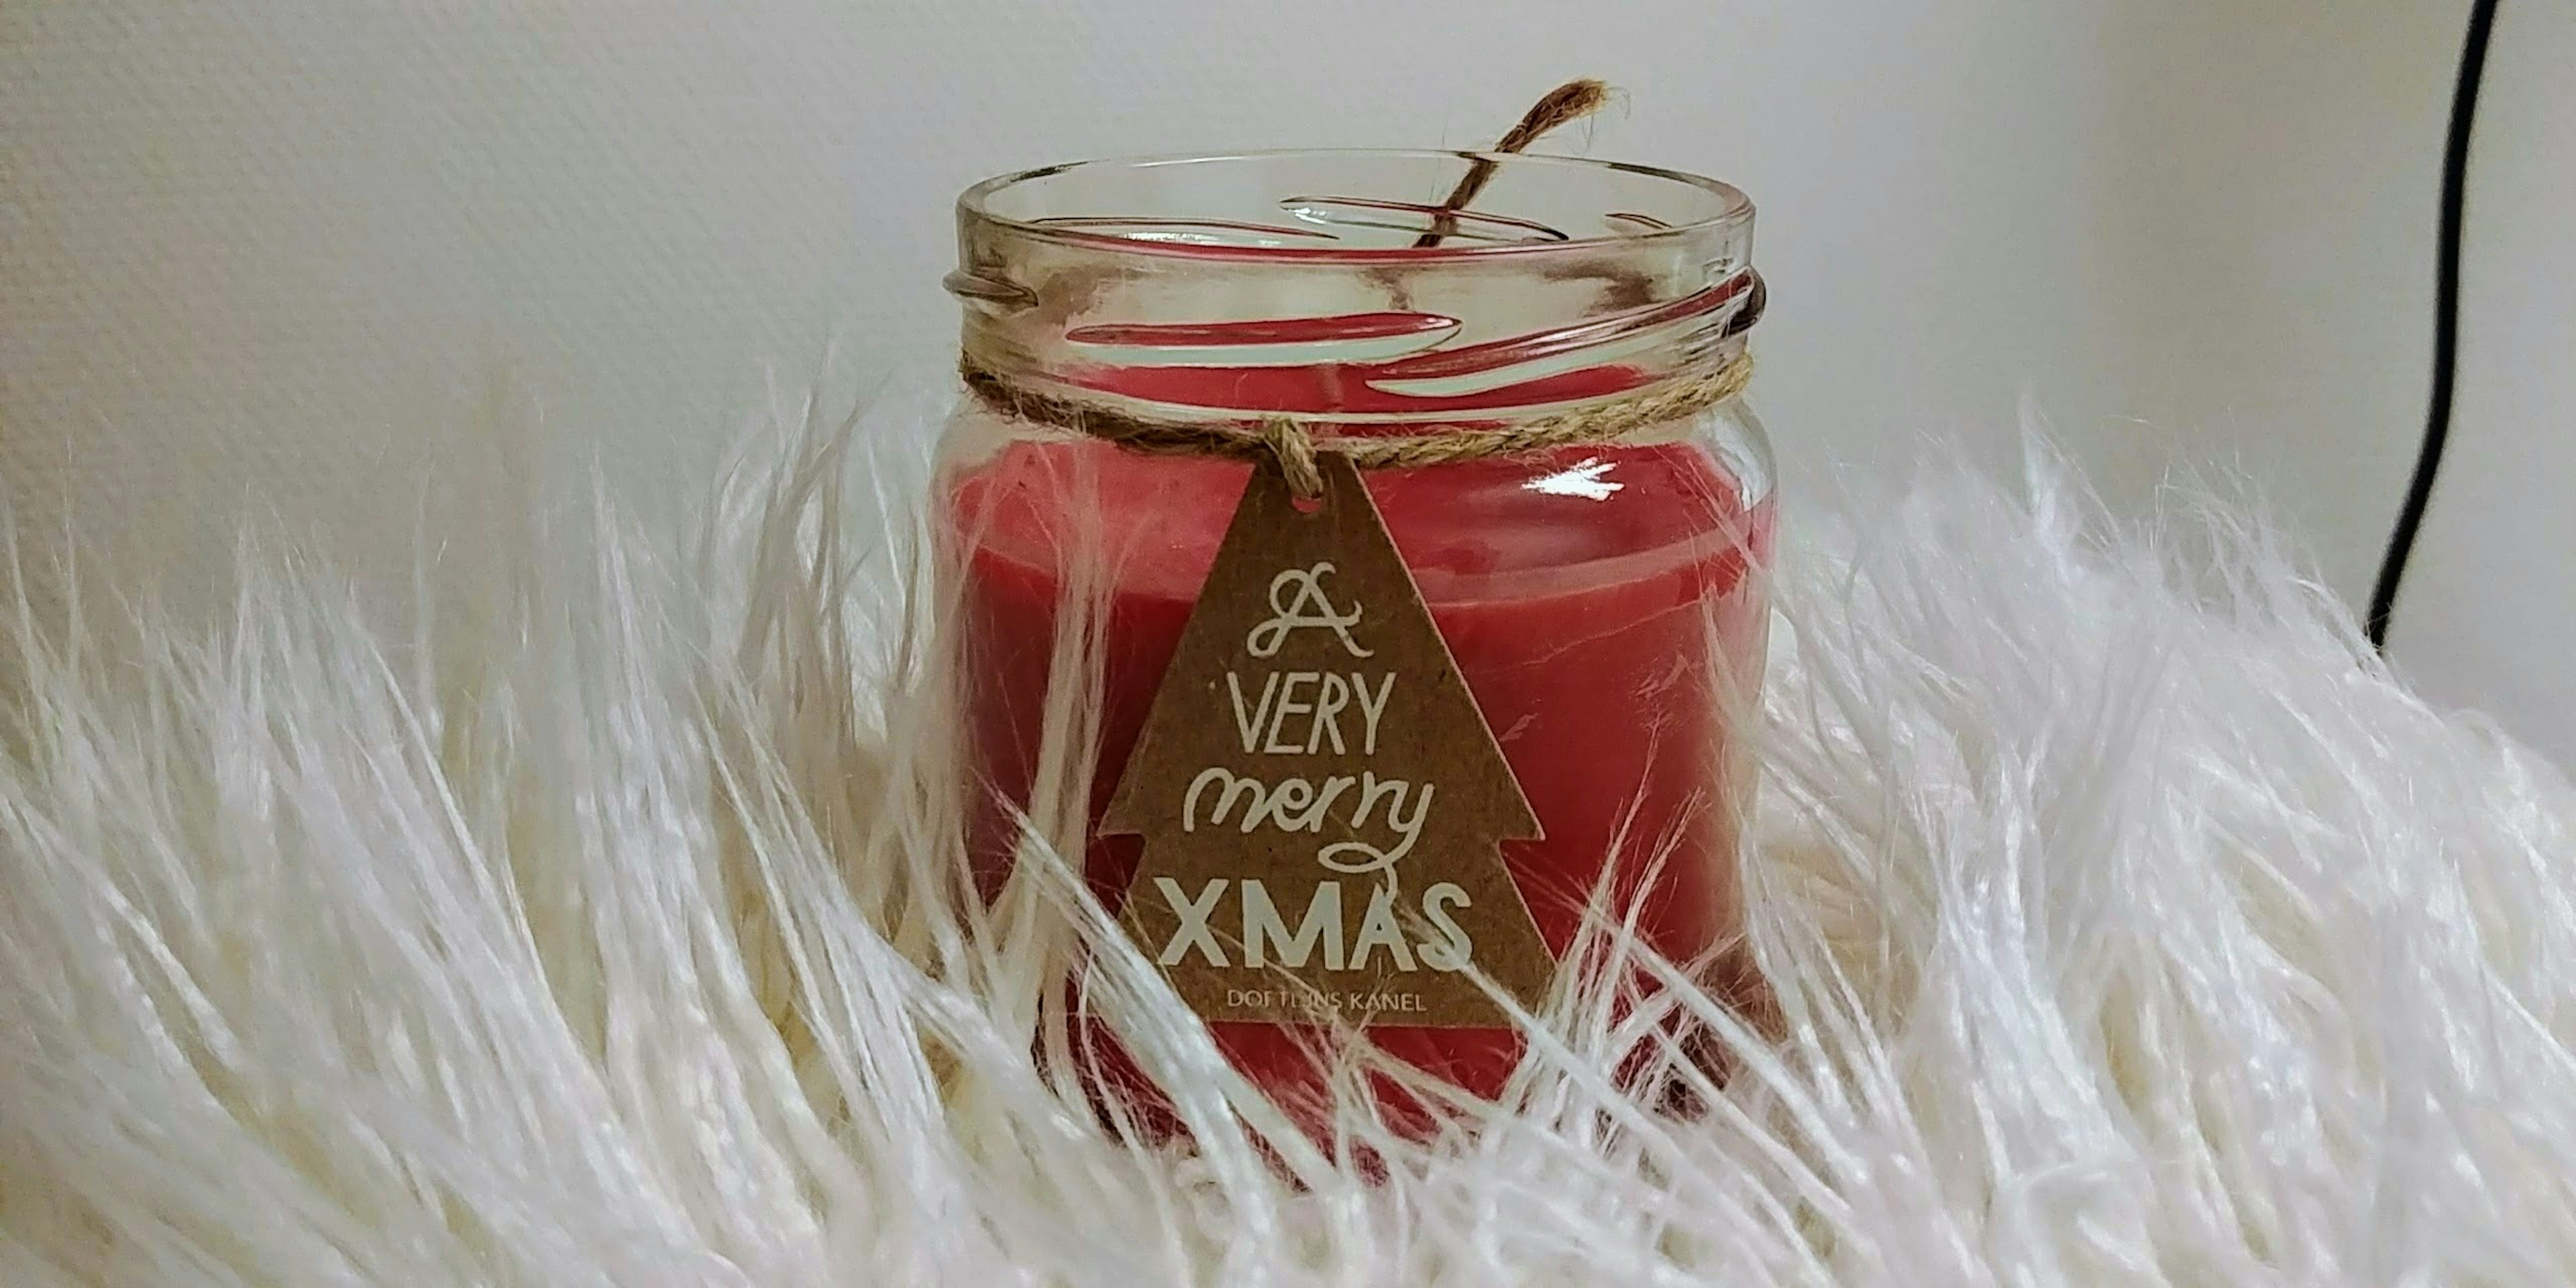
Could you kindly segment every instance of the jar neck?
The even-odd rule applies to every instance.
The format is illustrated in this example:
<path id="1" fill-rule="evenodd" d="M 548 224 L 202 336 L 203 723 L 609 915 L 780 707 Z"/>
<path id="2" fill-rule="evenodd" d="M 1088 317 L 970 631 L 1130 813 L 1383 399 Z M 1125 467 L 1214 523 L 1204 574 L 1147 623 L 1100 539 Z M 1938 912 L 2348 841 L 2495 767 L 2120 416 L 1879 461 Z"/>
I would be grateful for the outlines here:
<path id="1" fill-rule="evenodd" d="M 1120 172 L 1029 204 L 1038 214 L 998 215 L 991 207 L 1024 185 L 1064 184 L 1085 166 L 1037 173 L 971 189 L 960 210 L 961 267 L 948 281 L 966 308 L 961 343 L 968 364 L 1048 396 L 1093 400 L 1141 414 L 1243 420 L 1282 415 L 1317 417 L 1352 426 L 1545 415 L 1708 371 L 1733 359 L 1761 295 L 1750 261 L 1751 207 L 1731 188 L 1681 176 L 1548 158 L 1505 157 L 1486 207 L 1464 216 L 1371 194 L 1371 187 L 1439 189 L 1437 166 L 1473 162 L 1456 154 L 1305 154 L 1223 159 L 1180 175 L 1222 193 L 1224 202 L 1165 178 L 1130 193 Z M 1436 218 L 1449 232 L 1434 246 L 1419 245 Z M 1255 171 L 1223 185 L 1210 182 L 1236 164 Z"/>

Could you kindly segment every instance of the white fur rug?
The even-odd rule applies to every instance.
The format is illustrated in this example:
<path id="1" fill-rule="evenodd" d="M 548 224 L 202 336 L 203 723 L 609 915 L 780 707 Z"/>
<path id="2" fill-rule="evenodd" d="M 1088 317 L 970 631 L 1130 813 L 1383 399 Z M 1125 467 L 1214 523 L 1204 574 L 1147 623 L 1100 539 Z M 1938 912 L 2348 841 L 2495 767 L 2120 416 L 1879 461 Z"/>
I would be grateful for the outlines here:
<path id="1" fill-rule="evenodd" d="M 18 615 L 0 773 L 0 1283 L 321 1285 L 1388 1284 L 2535 1284 L 2576 1282 L 2576 802 L 2564 780 L 2478 722 L 2427 710 L 2365 652 L 2346 613 L 2222 506 L 2185 506 L 2154 531 L 2109 532 L 2044 464 L 2020 497 L 1947 470 L 1835 537 L 1794 507 L 1771 694 L 1753 932 L 1785 1017 L 1776 1040 L 1706 1014 L 1741 1066 L 1698 1117 L 1667 1117 L 1605 1080 L 1623 1050 L 1661 1032 L 1571 1000 L 1550 1013 L 1513 1100 L 1422 1145 L 1378 1137 L 1384 1175 L 1333 1166 L 1241 1091 L 1139 959 L 1112 957 L 1097 1002 L 1198 1123 L 1196 1150 L 1122 1142 L 1031 1058 L 1046 971 L 1100 922 L 1039 864 L 989 920 L 956 907 L 931 840 L 943 796 L 907 700 L 902 543 L 847 529 L 844 481 L 898 468 L 821 448 L 738 472 L 697 556 L 659 560 L 614 527 L 580 577 L 525 574 L 393 650 L 312 564 L 253 555 L 232 628 L 198 636 L 146 618 L 139 661 Z"/>

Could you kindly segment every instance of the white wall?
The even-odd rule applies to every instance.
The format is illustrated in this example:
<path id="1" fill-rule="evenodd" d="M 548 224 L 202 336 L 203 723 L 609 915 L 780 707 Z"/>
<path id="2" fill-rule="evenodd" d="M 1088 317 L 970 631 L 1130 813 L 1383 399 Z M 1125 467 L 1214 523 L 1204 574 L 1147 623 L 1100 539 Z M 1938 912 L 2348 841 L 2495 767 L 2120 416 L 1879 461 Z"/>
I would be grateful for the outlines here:
<path id="1" fill-rule="evenodd" d="M 405 567 L 422 472 L 488 448 L 467 433 L 489 404 L 530 409 L 513 442 L 558 481 L 598 455 L 626 482 L 693 477 L 760 397 L 763 363 L 799 386 L 831 333 L 866 366 L 936 362 L 948 335 L 949 197 L 967 181 L 1011 167 L 1102 153 L 1299 145 L 1480 144 L 1556 80 L 1596 73 L 1627 89 L 1631 108 L 1594 129 L 1592 151 L 1728 176 L 1764 207 L 1758 250 L 1775 287 L 1758 393 L 1798 490 L 1837 467 L 1882 468 L 1927 433 L 1960 435 L 2002 461 L 2026 387 L 2122 504 L 2139 503 L 2173 462 L 2241 463 L 2305 532 L 2336 587 L 2361 595 L 2408 459 L 2421 400 L 2437 143 L 2463 3 L 2414 0 L 1756 0 L 1594 4 L 1555 0 L 1310 0 L 1294 5 L 1128 0 L 869 2 L 865 0 L 456 0 L 448 4 L 15 0 L 0 9 L 0 473 L 21 524 L 69 525 L 128 565 L 194 573 L 217 565 L 245 497 L 325 532 L 354 567 Z"/>
<path id="2" fill-rule="evenodd" d="M 2464 242 L 2461 346 L 2452 437 L 2392 624 L 2391 654 L 2437 701 L 2481 707 L 2568 766 L 2576 762 L 2576 521 L 2576 308 L 2576 76 L 2576 5 L 2505 0 L 2501 5 L 2476 125 Z"/>

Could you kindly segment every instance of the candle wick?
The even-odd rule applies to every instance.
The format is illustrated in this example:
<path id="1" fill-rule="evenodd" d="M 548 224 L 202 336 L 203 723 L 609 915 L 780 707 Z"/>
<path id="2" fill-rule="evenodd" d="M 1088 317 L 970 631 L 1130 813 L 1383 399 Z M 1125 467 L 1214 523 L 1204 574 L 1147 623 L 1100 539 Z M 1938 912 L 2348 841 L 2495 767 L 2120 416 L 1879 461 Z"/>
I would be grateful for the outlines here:
<path id="1" fill-rule="evenodd" d="M 1491 153 L 1519 153 L 1548 132 L 1599 111 L 1613 96 L 1610 87 L 1600 80 L 1587 78 L 1569 82 L 1544 94 L 1492 148 Z M 1491 179 L 1498 165 L 1489 157 L 1478 157 L 1440 206 L 1430 229 L 1419 236 L 1413 246 L 1432 249 L 1457 230 L 1457 214 L 1474 201 Z"/>

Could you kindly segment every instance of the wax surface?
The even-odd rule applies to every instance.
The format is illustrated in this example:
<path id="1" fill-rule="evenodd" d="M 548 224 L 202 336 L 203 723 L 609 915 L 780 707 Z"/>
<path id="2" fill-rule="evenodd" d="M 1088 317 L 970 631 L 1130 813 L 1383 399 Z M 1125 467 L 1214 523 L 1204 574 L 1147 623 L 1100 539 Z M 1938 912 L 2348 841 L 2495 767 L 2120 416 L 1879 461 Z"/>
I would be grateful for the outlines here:
<path id="1" fill-rule="evenodd" d="M 1732 845 L 1735 803 L 1724 798 L 1724 713 L 1759 667 L 1764 619 L 1746 574 L 1768 562 L 1769 506 L 1744 511 L 1736 487 L 1699 446 L 1570 447 L 1546 457 L 1372 473 L 1367 485 L 1546 836 L 1501 847 L 1549 950 L 1561 956 L 1577 931 L 1584 901 L 1604 876 L 1653 946 L 1686 961 L 1732 937 L 1740 918 Z M 948 502 L 962 556 L 964 659 L 969 679 L 967 727 L 975 769 L 1001 800 L 1025 800 L 1036 762 L 1058 613 L 1085 560 L 1105 582 L 1104 709 L 1090 817 L 1105 809 L 1247 477 L 1247 466 L 1208 459 L 1145 459 L 1093 442 L 1019 441 L 950 479 Z M 1521 1051 L 1513 1032 L 1376 1025 L 1367 1031 L 1379 1048 L 1480 1095 L 1494 1094 Z M 1285 1102 L 1316 1086 L 1310 1049 L 1321 1035 L 1299 1027 L 1226 1022 L 1213 1027 L 1230 1059 Z M 1139 859 L 1137 837 L 1092 837 L 1085 873 L 1114 912 Z M 998 805 L 974 824 L 978 875 L 993 886 L 1008 866 L 1009 828 Z"/>

